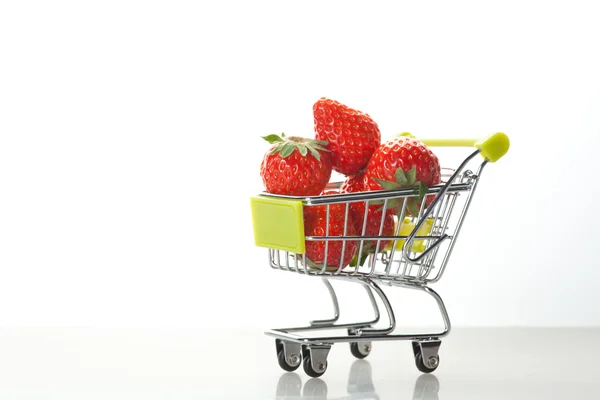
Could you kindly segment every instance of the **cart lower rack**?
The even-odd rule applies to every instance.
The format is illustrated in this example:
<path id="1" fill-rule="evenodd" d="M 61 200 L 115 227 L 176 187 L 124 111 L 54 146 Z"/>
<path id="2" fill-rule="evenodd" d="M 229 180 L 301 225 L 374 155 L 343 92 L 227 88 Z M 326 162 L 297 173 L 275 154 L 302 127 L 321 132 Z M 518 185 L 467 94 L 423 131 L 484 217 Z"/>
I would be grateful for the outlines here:
<path id="1" fill-rule="evenodd" d="M 355 357 L 364 358 L 371 352 L 372 342 L 387 340 L 411 340 L 416 367 L 423 372 L 432 372 L 438 367 L 441 338 L 449 334 L 451 328 L 450 319 L 442 299 L 429 285 L 441 280 L 484 168 L 488 162 L 495 162 L 509 150 L 509 139 L 504 133 L 497 133 L 481 140 L 420 140 L 428 146 L 476 147 L 456 169 L 444 169 L 443 184 L 429 187 L 415 216 L 407 208 L 408 199 L 419 196 L 413 189 L 386 190 L 307 197 L 280 196 L 264 193 L 251 198 L 251 203 L 256 245 L 267 248 L 270 268 L 321 278 L 330 294 L 335 314 L 332 319 L 311 321 L 309 326 L 273 329 L 265 333 L 275 338 L 278 363 L 285 371 L 294 371 L 302 364 L 305 371 L 311 377 L 321 376 L 327 370 L 327 356 L 333 344 L 343 342 L 350 343 L 350 350 Z M 444 322 L 444 329 L 438 332 L 406 334 L 395 334 L 396 320 L 392 306 L 380 285 L 423 291 L 434 298 Z M 372 305 L 375 317 L 371 320 L 339 324 L 339 303 L 330 280 L 343 280 L 359 284 L 365 289 Z M 329 235 L 328 227 L 322 236 L 309 236 L 304 233 L 304 215 L 312 210 L 319 212 L 327 221 L 341 209 L 343 213 L 344 235 Z M 362 231 L 349 236 L 347 228 L 350 208 L 358 204 L 364 205 L 365 215 Z M 367 211 L 372 205 L 381 205 L 381 226 L 377 235 L 365 235 Z M 306 257 L 306 243 L 316 243 L 324 247 L 325 259 L 317 264 Z M 334 249 L 342 254 L 338 266 L 327 262 L 328 250 Z M 384 327 L 375 327 L 382 316 L 376 298 L 384 305 L 389 325 Z M 384 235 L 385 217 L 394 219 L 394 235 Z M 357 253 L 350 266 L 343 265 L 344 251 Z M 317 335 L 324 330 L 341 330 L 341 334 L 330 336 Z M 475 161 L 478 155 L 483 155 L 483 161 Z M 311 330 L 314 336 L 304 335 Z M 469 169 L 472 164 L 477 168 Z"/>

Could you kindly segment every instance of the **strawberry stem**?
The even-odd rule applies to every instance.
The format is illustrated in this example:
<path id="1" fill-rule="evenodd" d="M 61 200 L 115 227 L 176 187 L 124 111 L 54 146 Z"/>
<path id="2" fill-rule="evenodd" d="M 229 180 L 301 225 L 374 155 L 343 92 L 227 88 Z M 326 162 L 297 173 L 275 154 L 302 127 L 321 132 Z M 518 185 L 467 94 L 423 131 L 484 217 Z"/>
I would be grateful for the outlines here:
<path id="1" fill-rule="evenodd" d="M 420 181 L 416 181 L 416 167 L 413 165 L 409 171 L 405 171 L 399 168 L 395 171 L 394 176 L 395 181 L 389 181 L 373 177 L 371 179 L 378 183 L 384 190 L 394 190 L 404 188 L 414 188 L 418 196 L 409 198 L 407 200 L 407 207 L 409 212 L 413 215 L 417 215 L 419 210 L 419 206 L 426 195 L 428 191 L 428 187 Z M 399 199 L 392 199 L 388 201 L 387 208 L 390 209 L 398 206 L 400 202 Z"/>
<path id="2" fill-rule="evenodd" d="M 282 135 L 272 134 L 266 136 L 262 136 L 262 138 L 274 146 L 270 153 L 271 154 L 279 153 L 282 158 L 285 158 L 289 156 L 296 150 L 303 156 L 307 156 L 309 152 L 315 158 L 320 161 L 321 156 L 319 152 L 322 151 L 327 152 L 330 150 L 325 146 L 328 146 L 328 142 L 324 141 L 305 138 L 296 136 L 286 137 L 284 133 L 280 134 Z"/>

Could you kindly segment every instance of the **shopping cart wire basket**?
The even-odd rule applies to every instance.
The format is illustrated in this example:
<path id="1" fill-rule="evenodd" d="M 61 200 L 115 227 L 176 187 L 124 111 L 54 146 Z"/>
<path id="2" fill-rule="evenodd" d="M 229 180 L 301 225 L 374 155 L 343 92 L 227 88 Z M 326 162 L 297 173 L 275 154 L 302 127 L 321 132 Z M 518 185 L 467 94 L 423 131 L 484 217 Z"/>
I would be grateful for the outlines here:
<path id="1" fill-rule="evenodd" d="M 334 343 L 349 342 L 351 353 L 358 358 L 364 358 L 370 353 L 373 341 L 394 340 L 411 340 L 416 367 L 423 372 L 432 372 L 438 367 L 441 338 L 449 334 L 452 325 L 442 298 L 429 286 L 442 278 L 445 269 L 486 164 L 500 159 L 509 150 L 509 138 L 503 133 L 497 133 L 482 139 L 420 139 L 428 146 L 475 147 L 457 168 L 442 168 L 442 183 L 428 188 L 416 216 L 407 211 L 407 200 L 420 196 L 414 189 L 396 189 L 304 197 L 286 196 L 263 193 L 250 198 L 254 231 L 255 245 L 267 248 L 270 268 L 308 276 L 321 277 L 330 295 L 335 314 L 331 319 L 311 321 L 308 326 L 267 330 L 266 334 L 275 338 L 278 363 L 285 371 L 294 371 L 302 364 L 305 371 L 311 377 L 321 376 L 327 370 L 327 356 Z M 435 299 L 444 323 L 443 331 L 427 333 L 395 333 L 396 320 L 392 306 L 381 286 L 383 285 L 424 291 Z M 340 311 L 336 293 L 330 281 L 336 279 L 359 283 L 366 291 L 374 312 L 373 320 L 339 324 Z M 325 212 L 325 218 L 329 220 L 332 207 L 344 206 L 344 234 L 340 236 L 329 235 L 328 228 L 322 236 L 306 236 L 304 230 L 304 215 L 309 207 L 318 207 Z M 366 258 L 355 257 L 351 266 L 330 264 L 326 261 L 329 246 L 341 247 L 342 253 L 353 246 L 360 256 L 369 245 L 371 249 Z M 359 202 L 365 203 L 365 218 L 362 232 L 346 236 L 350 205 Z M 382 206 L 379 235 L 365 235 L 366 211 L 374 203 Z M 306 242 L 319 241 L 325 245 L 325 259 L 320 263 L 313 262 L 306 257 Z M 394 235 L 383 235 L 384 217 L 391 203 L 398 205 L 394 214 Z M 389 320 L 389 326 L 375 327 L 381 315 L 376 296 L 380 299 Z M 341 329 L 343 334 L 324 336 L 317 333 Z M 330 184 L 329 188 L 339 187 L 339 184 Z"/>

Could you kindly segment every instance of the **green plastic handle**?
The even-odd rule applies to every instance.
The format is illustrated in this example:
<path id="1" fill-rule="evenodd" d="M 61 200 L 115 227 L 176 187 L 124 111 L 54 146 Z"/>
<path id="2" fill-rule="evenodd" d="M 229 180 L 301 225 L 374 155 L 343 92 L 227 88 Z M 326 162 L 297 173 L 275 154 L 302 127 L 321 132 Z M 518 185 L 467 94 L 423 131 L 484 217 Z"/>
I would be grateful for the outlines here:
<path id="1" fill-rule="evenodd" d="M 510 141 L 507 135 L 501 132 L 497 132 L 487 137 L 479 139 L 418 139 L 427 146 L 448 147 L 473 147 L 478 148 L 481 152 L 482 156 L 491 162 L 495 162 L 505 155 L 508 151 L 510 146 Z M 408 134 L 400 134 L 396 136 L 405 136 Z"/>
<path id="2" fill-rule="evenodd" d="M 445 147 L 474 147 L 478 139 L 418 139 L 424 143 L 428 146 Z"/>

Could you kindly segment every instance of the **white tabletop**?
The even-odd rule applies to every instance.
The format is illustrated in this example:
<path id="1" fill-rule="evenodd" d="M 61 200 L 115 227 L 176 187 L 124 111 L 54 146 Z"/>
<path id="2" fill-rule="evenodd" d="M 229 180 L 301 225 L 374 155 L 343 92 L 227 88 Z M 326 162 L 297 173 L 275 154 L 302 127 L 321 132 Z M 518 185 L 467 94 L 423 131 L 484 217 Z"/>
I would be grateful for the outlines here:
<path id="1" fill-rule="evenodd" d="M 0 328 L 0 395 L 1 399 L 211 399 L 228 398 L 251 399 L 514 399 L 597 399 L 600 395 L 597 390 L 600 379 L 600 328 L 495 328 L 456 328 L 443 341 L 440 351 L 440 367 L 432 374 L 422 374 L 415 368 L 410 342 L 376 342 L 370 355 L 364 361 L 353 358 L 346 343 L 335 343 L 328 357 L 328 370 L 321 378 L 309 378 L 300 367 L 296 372 L 286 373 L 277 364 L 274 340 L 257 329 L 225 330 L 169 329 Z"/>

